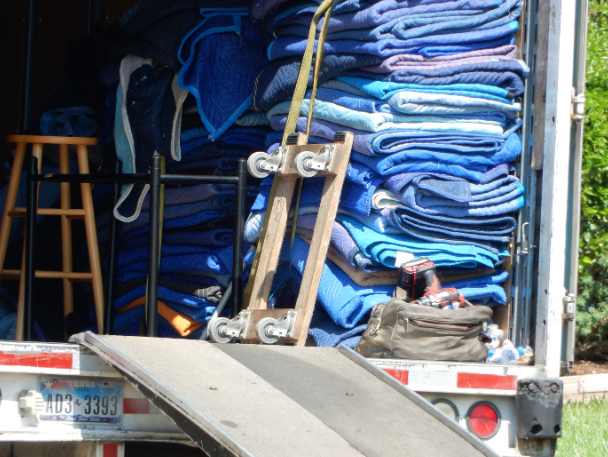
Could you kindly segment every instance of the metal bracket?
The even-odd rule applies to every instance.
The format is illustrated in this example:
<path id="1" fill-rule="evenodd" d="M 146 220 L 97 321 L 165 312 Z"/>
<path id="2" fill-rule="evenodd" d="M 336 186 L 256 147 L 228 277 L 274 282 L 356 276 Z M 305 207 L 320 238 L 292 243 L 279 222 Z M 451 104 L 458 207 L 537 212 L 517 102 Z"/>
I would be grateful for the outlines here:
<path id="1" fill-rule="evenodd" d="M 270 155 L 268 159 L 259 163 L 259 168 L 265 171 L 273 173 L 277 173 L 280 171 L 285 159 L 288 150 L 288 146 L 281 146 Z"/>
<path id="2" fill-rule="evenodd" d="M 247 325 L 249 319 L 250 313 L 249 311 L 241 311 L 231 322 L 224 327 L 222 332 L 225 336 L 229 336 L 236 339 L 242 338 Z"/>
<path id="3" fill-rule="evenodd" d="M 564 308 L 564 312 L 563 316 L 564 320 L 569 321 L 575 321 L 576 306 L 577 296 L 573 293 L 569 293 L 563 298 Z"/>
<path id="4" fill-rule="evenodd" d="M 322 148 L 318 154 L 312 157 L 304 162 L 304 167 L 309 170 L 313 170 L 325 172 L 330 172 L 332 160 L 336 151 L 336 144 L 328 144 Z"/>
<path id="5" fill-rule="evenodd" d="M 572 91 L 571 112 L 571 119 L 579 123 L 582 123 L 585 117 L 585 98 L 584 94 L 575 95 L 573 87 Z"/>
<path id="6" fill-rule="evenodd" d="M 267 329 L 267 333 L 272 336 L 283 338 L 288 338 L 292 337 L 295 324 L 297 319 L 298 311 L 296 310 L 290 310 L 278 319 L 278 324 L 272 326 Z"/>
<path id="7" fill-rule="evenodd" d="M 531 249 L 537 247 L 529 244 L 529 239 L 528 232 L 529 222 L 526 222 L 521 225 L 520 231 L 520 235 L 521 241 L 517 244 L 516 255 L 520 256 L 523 255 L 528 255 Z"/>

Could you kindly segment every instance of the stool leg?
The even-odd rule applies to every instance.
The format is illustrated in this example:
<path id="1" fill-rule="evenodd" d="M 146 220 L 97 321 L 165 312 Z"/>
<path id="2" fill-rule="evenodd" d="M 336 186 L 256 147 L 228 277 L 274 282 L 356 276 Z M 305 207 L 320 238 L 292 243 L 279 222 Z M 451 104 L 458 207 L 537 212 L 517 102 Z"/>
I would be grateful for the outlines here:
<path id="1" fill-rule="evenodd" d="M 21 265 L 20 283 L 18 301 L 18 305 L 16 321 L 16 328 L 15 341 L 23 341 L 25 329 L 24 330 L 25 318 L 25 281 L 26 273 L 25 269 L 26 239 L 24 236 L 24 246 Z M 42 144 L 32 144 L 32 156 L 37 158 L 37 170 L 40 174 L 42 163 Z M 36 197 L 36 206 L 37 208 L 38 195 Z M 30 284 L 30 288 L 35 285 Z M 39 183 L 37 187 L 39 192 Z"/>
<path id="2" fill-rule="evenodd" d="M 91 187 L 90 183 L 82 183 L 81 188 L 83 207 L 85 214 L 84 216 L 89 255 L 90 267 L 93 278 L 92 282 L 96 312 L 98 330 L 99 334 L 103 334 L 103 327 L 104 305 L 102 279 L 97 237 Z M 80 174 L 89 174 L 89 169 L 87 151 L 86 145 L 77 145 L 77 155 Z"/>
<path id="3" fill-rule="evenodd" d="M 72 238 L 72 233 L 71 220 L 68 216 L 62 215 L 61 218 L 62 244 L 62 258 L 63 272 L 69 273 L 73 271 Z M 73 312 L 73 285 L 71 279 L 63 278 L 64 302 L 64 317 Z M 66 144 L 59 144 L 60 174 L 70 174 L 69 159 L 69 146 Z M 70 187 L 70 183 L 61 183 L 61 209 L 71 209 Z"/>
<path id="4" fill-rule="evenodd" d="M 14 210 L 17 196 L 21 173 L 22 171 L 26 147 L 26 143 L 16 143 L 16 149 L 15 156 L 12 167 L 2 221 L 0 227 L 0 271 L 4 270 L 5 258 L 9 239 L 12 220 L 8 213 Z"/>

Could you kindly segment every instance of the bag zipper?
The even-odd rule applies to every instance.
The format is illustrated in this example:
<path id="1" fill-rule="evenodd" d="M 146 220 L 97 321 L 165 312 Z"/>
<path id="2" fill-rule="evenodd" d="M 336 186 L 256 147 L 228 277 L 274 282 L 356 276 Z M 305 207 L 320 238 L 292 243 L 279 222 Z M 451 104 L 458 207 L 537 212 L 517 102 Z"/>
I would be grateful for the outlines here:
<path id="1" fill-rule="evenodd" d="M 404 323 L 406 327 L 410 321 L 414 325 L 419 327 L 428 328 L 433 328 L 446 330 L 467 331 L 472 329 L 482 324 L 449 324 L 439 321 L 424 319 L 411 319 L 405 316 Z"/>

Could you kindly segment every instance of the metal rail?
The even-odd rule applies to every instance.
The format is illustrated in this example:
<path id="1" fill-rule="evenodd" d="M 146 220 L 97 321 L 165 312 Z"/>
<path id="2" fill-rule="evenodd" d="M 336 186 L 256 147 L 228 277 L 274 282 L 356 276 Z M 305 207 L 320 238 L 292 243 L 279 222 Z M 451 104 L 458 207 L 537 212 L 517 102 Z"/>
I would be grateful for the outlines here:
<path id="1" fill-rule="evenodd" d="M 36 238 L 35 216 L 37 208 L 37 183 L 44 182 L 94 183 L 114 184 L 113 199 L 117 202 L 118 184 L 146 183 L 150 185 L 149 255 L 148 294 L 146 308 L 147 336 L 158 337 L 158 300 L 160 240 L 160 184 L 231 184 L 236 186 L 235 228 L 232 281 L 231 308 L 234 315 L 240 311 L 242 298 L 243 244 L 242 234 L 245 220 L 245 196 L 247 176 L 246 163 L 244 159 L 239 159 L 235 176 L 218 176 L 167 174 L 160 173 L 160 156 L 155 155 L 152 159 L 151 173 L 122 174 L 118 173 L 108 176 L 73 174 L 37 174 L 37 159 L 32 157 L 28 173 L 25 253 L 24 340 L 31 341 L 34 333 L 32 313 L 34 293 L 33 283 L 35 274 L 34 257 Z M 111 218 L 108 271 L 106 289 L 107 294 L 103 320 L 104 335 L 113 333 L 113 325 L 114 309 L 113 296 L 117 242 L 117 223 Z"/>

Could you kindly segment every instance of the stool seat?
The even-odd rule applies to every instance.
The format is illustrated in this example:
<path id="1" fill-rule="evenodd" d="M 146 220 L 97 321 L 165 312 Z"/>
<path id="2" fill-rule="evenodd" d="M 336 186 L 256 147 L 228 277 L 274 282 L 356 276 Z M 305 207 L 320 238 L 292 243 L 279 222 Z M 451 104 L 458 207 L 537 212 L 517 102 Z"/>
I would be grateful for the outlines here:
<path id="1" fill-rule="evenodd" d="M 60 208 L 36 208 L 36 214 L 57 216 L 61 217 L 62 259 L 62 271 L 34 271 L 35 278 L 62 279 L 64 292 L 64 317 L 73 311 L 73 288 L 72 281 L 92 281 L 98 332 L 103 333 L 103 287 L 91 187 L 90 183 L 80 183 L 83 208 L 71 208 L 70 183 L 62 182 L 60 186 Z M 30 319 L 25 319 L 25 276 L 24 259 L 20 270 L 8 269 L 4 268 L 6 254 L 12 221 L 14 217 L 26 217 L 28 209 L 15 206 L 27 145 L 31 145 L 33 155 L 38 161 L 38 174 L 41 171 L 43 144 L 59 144 L 59 166 L 61 174 L 69 174 L 69 146 L 75 146 L 79 170 L 79 174 L 89 174 L 89 168 L 87 147 L 98 143 L 96 138 L 64 137 L 32 135 L 7 135 L 7 142 L 16 143 L 15 153 L 2 221 L 0 228 L 0 279 L 19 279 L 20 281 L 15 340 L 20 341 L 30 336 L 31 329 L 25 330 L 24 322 L 30 322 Z M 71 219 L 84 219 L 89 257 L 90 272 L 74 272 L 72 256 L 72 232 Z M 25 260 L 25 245 L 23 257 Z"/>
<path id="2" fill-rule="evenodd" d="M 52 136 L 30 135 L 21 135 L 16 134 L 12 135 L 7 135 L 6 140 L 9 143 L 43 144 L 55 144 L 78 145 L 83 145 L 87 146 L 92 145 L 97 145 L 99 141 L 95 138 L 83 137 L 64 137 Z"/>

